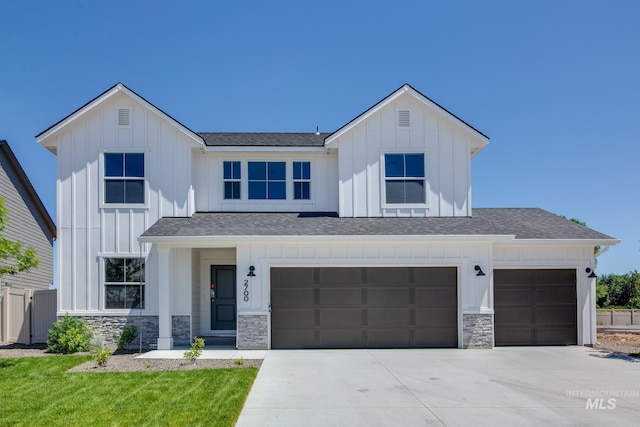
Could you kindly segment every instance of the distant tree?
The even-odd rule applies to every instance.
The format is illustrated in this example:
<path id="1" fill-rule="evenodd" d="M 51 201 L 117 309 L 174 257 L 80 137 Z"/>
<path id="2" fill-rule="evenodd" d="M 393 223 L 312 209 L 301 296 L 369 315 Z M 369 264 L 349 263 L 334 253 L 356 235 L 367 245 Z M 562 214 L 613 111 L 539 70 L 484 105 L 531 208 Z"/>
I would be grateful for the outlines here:
<path id="1" fill-rule="evenodd" d="M 0 197 L 0 277 L 7 274 L 14 275 L 19 273 L 28 271 L 39 266 L 39 259 L 34 249 L 30 247 L 25 250 L 22 247 L 22 242 L 17 241 L 15 242 L 4 237 L 3 232 L 8 221 L 8 209 L 6 208 L 4 198 Z"/>
<path id="2" fill-rule="evenodd" d="M 637 271 L 632 271 L 621 275 L 616 274 L 602 275 L 598 280 L 596 289 L 598 306 L 603 307 L 614 306 L 632 308 L 640 308 L 640 273 Z M 607 294 L 602 296 L 602 288 Z"/>

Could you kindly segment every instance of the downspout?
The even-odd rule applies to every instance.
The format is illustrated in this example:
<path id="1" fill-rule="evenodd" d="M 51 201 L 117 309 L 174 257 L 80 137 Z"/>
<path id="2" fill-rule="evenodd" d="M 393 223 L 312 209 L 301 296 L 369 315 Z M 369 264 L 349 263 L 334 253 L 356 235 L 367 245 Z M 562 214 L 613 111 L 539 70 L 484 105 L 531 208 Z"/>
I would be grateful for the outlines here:
<path id="1" fill-rule="evenodd" d="M 605 245 L 604 244 L 604 248 L 601 248 L 598 252 L 594 254 L 595 259 L 596 258 L 605 253 L 608 251 L 611 245 L 609 244 Z"/>

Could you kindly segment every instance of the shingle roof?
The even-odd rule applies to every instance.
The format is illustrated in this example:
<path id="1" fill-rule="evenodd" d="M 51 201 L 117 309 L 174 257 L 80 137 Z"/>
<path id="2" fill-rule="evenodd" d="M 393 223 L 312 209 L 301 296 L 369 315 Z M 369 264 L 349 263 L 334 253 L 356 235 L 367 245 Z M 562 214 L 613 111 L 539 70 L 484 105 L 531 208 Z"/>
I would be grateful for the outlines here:
<path id="1" fill-rule="evenodd" d="M 221 236 L 393 236 L 428 235 L 432 236 L 463 235 L 515 235 L 517 239 L 566 239 L 613 240 L 613 238 L 538 208 L 475 208 L 472 217 L 387 218 L 340 218 L 334 213 L 251 213 L 235 212 L 213 213 L 196 213 L 190 218 L 162 218 L 147 230 L 142 236 L 143 238 Z"/>
<path id="2" fill-rule="evenodd" d="M 313 132 L 305 133 L 250 133 L 210 132 L 198 132 L 207 146 L 277 146 L 300 147 L 320 147 L 324 146 L 324 139 L 331 133 L 321 133 L 317 134 Z"/>

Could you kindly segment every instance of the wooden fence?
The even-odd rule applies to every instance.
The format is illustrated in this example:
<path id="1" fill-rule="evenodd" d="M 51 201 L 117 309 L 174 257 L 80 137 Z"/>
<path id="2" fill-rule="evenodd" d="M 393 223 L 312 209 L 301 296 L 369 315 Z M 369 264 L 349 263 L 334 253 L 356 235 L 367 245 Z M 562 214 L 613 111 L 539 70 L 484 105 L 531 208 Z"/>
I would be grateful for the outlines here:
<path id="1" fill-rule="evenodd" d="M 57 302 L 57 290 L 37 290 L 5 288 L 0 291 L 0 342 L 27 344 L 42 343 L 46 342 L 49 330 L 56 320 Z"/>
<path id="2" fill-rule="evenodd" d="M 597 309 L 597 325 L 608 326 L 617 326 L 640 325 L 640 310 L 636 309 Z"/>

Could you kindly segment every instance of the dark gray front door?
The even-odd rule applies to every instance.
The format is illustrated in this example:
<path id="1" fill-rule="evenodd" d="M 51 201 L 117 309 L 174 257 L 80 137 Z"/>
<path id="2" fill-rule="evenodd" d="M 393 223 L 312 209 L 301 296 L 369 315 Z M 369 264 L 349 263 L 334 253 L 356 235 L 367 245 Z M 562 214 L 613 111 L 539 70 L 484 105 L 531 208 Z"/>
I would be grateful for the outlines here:
<path id="1" fill-rule="evenodd" d="M 577 314 L 576 269 L 496 269 L 494 273 L 495 327 L 495 346 L 522 345 L 577 345 Z"/>
<path id="2" fill-rule="evenodd" d="M 210 296 L 211 304 L 211 330 L 236 330 L 236 271 L 235 266 L 211 266 Z"/>
<path id="3" fill-rule="evenodd" d="M 444 268 L 423 268 L 391 267 L 377 268 L 324 267 L 320 268 L 271 268 L 272 348 L 392 348 L 425 347 L 457 347 L 457 271 L 456 267 Z"/>

